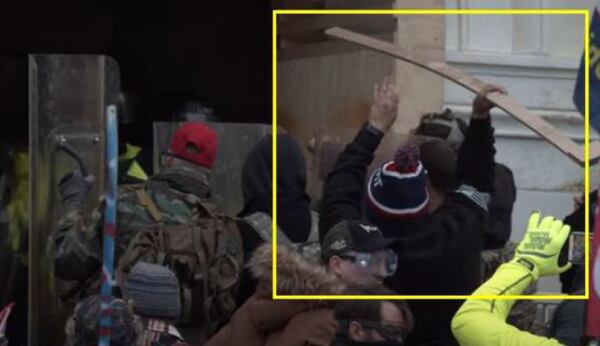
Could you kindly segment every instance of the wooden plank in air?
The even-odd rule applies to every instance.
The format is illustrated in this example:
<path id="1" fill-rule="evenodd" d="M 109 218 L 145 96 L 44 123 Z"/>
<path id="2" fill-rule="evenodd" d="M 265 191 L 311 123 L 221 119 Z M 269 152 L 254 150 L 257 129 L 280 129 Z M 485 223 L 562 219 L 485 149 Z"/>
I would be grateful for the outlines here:
<path id="1" fill-rule="evenodd" d="M 450 66 L 442 62 L 432 62 L 422 63 L 411 58 L 400 52 L 396 46 L 388 42 L 379 40 L 354 32 L 337 27 L 325 30 L 327 35 L 374 50 L 415 65 L 448 79 L 480 95 L 485 83 L 473 77 L 461 70 Z M 512 97 L 498 93 L 491 93 L 486 96 L 499 107 L 539 135 L 580 166 L 584 166 L 584 147 L 579 145 L 555 128 L 549 123 L 540 117 L 532 113 L 522 106 Z M 600 144 L 593 143 L 590 147 L 590 161 L 594 161 L 600 158 Z"/>

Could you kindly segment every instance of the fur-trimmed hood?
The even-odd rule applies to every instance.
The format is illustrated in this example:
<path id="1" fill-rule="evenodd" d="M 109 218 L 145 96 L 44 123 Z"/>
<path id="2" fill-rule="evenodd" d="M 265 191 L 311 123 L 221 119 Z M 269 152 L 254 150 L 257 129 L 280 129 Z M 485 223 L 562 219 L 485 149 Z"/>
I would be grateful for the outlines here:
<path id="1" fill-rule="evenodd" d="M 277 245 L 277 294 L 282 295 L 329 295 L 340 294 L 345 290 L 345 285 L 334 275 L 328 272 L 324 266 L 319 265 L 309 262 L 297 252 L 283 245 Z M 272 262 L 273 260 L 271 244 L 265 244 L 257 248 L 249 261 L 248 266 L 252 274 L 259 282 L 260 287 L 267 288 L 272 288 Z M 268 293 L 271 294 L 271 289 L 268 289 Z"/>
<path id="2" fill-rule="evenodd" d="M 248 263 L 249 270 L 258 281 L 257 289 L 251 297 L 234 313 L 229 324 L 210 340 L 206 346 L 221 346 L 238 345 L 257 346 L 270 345 L 287 346 L 311 344 L 320 345 L 329 344 L 334 338 L 337 326 L 333 310 L 334 300 L 272 300 L 272 244 L 263 244 L 256 249 Z M 298 253 L 282 245 L 277 245 L 277 294 L 291 295 L 340 294 L 345 287 L 334 275 L 330 274 L 321 266 L 309 263 Z"/>

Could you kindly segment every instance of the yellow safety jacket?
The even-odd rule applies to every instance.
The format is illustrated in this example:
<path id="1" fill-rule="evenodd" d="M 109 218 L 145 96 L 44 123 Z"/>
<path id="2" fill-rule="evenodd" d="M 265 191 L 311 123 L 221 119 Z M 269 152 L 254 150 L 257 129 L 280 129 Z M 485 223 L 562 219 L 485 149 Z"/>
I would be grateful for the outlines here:
<path id="1" fill-rule="evenodd" d="M 556 340 L 531 334 L 506 323 L 506 319 L 516 300 L 466 300 L 452 320 L 452 332 L 461 346 L 553 346 L 563 345 Z M 500 266 L 491 279 L 486 282 L 475 291 L 473 295 L 520 295 L 533 280 L 533 275 L 524 267 L 517 263 L 510 262 Z"/>

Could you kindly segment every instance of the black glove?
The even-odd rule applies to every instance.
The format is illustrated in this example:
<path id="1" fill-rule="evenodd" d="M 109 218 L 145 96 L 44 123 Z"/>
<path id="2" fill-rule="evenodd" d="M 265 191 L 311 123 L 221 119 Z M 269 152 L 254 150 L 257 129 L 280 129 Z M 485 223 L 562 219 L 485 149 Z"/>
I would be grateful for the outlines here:
<path id="1" fill-rule="evenodd" d="M 62 203 L 66 208 L 83 209 L 84 204 L 90 190 L 95 179 L 93 175 L 89 174 L 84 177 L 79 170 L 75 170 L 67 174 L 59 181 L 58 187 Z"/>

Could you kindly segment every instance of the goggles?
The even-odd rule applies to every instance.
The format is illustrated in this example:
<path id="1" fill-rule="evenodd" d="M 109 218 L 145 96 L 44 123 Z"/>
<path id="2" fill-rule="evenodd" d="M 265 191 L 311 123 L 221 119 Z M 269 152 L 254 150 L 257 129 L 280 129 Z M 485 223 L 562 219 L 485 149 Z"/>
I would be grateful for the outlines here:
<path id="1" fill-rule="evenodd" d="M 363 328 L 377 331 L 380 335 L 388 341 L 393 341 L 401 345 L 403 344 L 403 341 L 406 335 L 406 331 L 405 328 L 395 325 L 388 324 L 384 321 L 362 320 L 357 320 Z"/>
<path id="2" fill-rule="evenodd" d="M 396 271 L 398 266 L 398 256 L 391 250 L 385 250 L 371 253 L 356 252 L 352 251 L 337 257 L 350 261 L 358 268 L 367 272 L 380 275 L 382 274 L 386 277 L 393 275 Z"/>
<path id="3" fill-rule="evenodd" d="M 350 322 L 355 321 L 359 323 L 363 329 L 376 331 L 384 338 L 386 342 L 391 342 L 392 344 L 401 346 L 404 345 L 404 340 L 407 334 L 407 330 L 403 327 L 398 326 L 389 324 L 383 321 L 379 321 L 362 319 L 353 319 L 349 320 L 345 320 L 339 321 L 347 326 Z"/>

